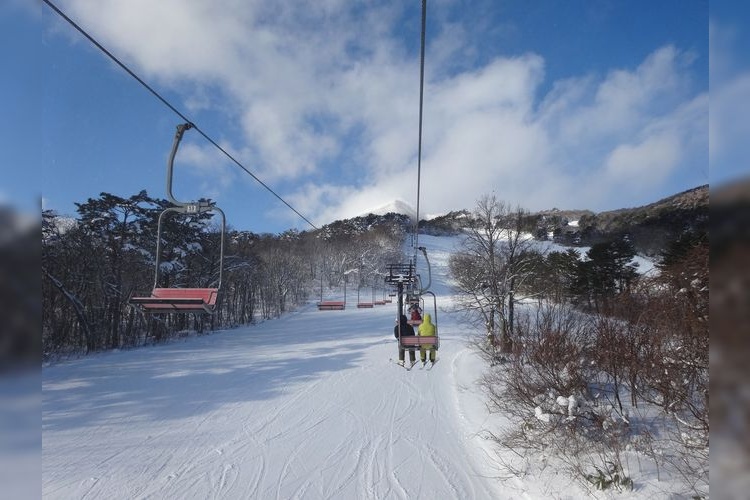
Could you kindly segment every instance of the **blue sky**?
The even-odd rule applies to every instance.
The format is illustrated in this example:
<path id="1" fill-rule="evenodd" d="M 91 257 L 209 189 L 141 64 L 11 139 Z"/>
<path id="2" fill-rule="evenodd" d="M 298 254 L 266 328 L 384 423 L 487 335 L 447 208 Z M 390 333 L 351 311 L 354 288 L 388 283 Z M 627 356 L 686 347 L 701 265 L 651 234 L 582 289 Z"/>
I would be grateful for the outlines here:
<path id="1" fill-rule="evenodd" d="M 748 96 L 743 78 L 748 35 L 726 3 L 701 0 L 611 1 L 432 0 L 428 2 L 424 128 L 420 216 L 473 207 L 486 192 L 526 209 L 585 208 L 600 211 L 644 204 L 709 181 L 709 153 L 713 175 L 730 178 L 737 163 L 726 145 L 709 148 L 709 23 L 713 48 L 711 70 L 713 107 L 715 77 L 727 94 L 718 102 L 728 110 Z M 57 0 L 57 5 L 306 217 L 318 225 L 359 214 L 399 199 L 416 206 L 420 2 L 328 0 L 291 2 L 180 0 Z M 37 209 L 40 195 L 45 208 L 73 215 L 75 204 L 105 191 L 127 197 L 145 188 L 151 195 L 165 197 L 165 163 L 179 118 L 42 3 L 13 0 L 0 6 L 1 58 L 9 65 L 0 81 L 7 113 L 0 130 L 7 183 L 0 188 L 0 198 L 22 209 Z M 189 130 L 176 161 L 175 196 L 180 199 L 211 197 L 223 208 L 232 227 L 265 233 L 309 226 L 197 134 Z M 711 132 L 744 134 L 738 120 L 717 129 L 711 116 Z"/>

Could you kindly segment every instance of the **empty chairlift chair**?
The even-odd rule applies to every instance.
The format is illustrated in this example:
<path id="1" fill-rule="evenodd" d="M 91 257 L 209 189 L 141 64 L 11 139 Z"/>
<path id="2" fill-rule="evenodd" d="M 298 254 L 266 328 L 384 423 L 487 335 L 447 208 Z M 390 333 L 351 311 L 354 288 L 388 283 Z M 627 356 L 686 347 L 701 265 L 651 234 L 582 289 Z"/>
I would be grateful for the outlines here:
<path id="1" fill-rule="evenodd" d="M 158 221 L 154 287 L 149 296 L 132 296 L 129 302 L 138 307 L 145 313 L 185 313 L 212 314 L 217 310 L 223 272 L 224 244 L 226 225 L 225 214 L 211 201 L 183 202 L 176 200 L 172 194 L 173 164 L 179 144 L 185 131 L 191 128 L 191 124 L 180 124 L 177 129 L 167 168 L 167 196 L 173 206 L 166 208 L 160 215 Z M 184 215 L 196 215 L 208 212 L 215 212 L 219 214 L 221 219 L 221 234 L 218 278 L 214 287 L 200 288 L 177 288 L 159 287 L 162 247 L 163 222 L 166 215 L 173 212 Z"/>
<path id="2" fill-rule="evenodd" d="M 321 296 L 320 300 L 317 305 L 318 310 L 324 311 L 337 310 L 344 310 L 346 307 L 346 282 L 344 279 L 343 294 L 343 300 L 323 300 L 323 275 L 321 272 L 320 296 Z"/>

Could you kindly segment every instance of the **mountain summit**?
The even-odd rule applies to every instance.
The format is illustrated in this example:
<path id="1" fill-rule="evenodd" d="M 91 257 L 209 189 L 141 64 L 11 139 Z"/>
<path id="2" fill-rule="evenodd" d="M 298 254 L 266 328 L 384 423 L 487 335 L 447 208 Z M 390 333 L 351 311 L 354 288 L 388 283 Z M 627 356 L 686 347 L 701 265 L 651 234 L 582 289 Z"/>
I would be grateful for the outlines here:
<path id="1" fill-rule="evenodd" d="M 397 199 L 381 206 L 377 208 L 371 209 L 362 213 L 361 216 L 366 216 L 370 214 L 377 215 L 386 215 L 390 213 L 394 213 L 408 216 L 412 220 L 416 220 L 416 210 L 411 205 L 404 201 Z"/>

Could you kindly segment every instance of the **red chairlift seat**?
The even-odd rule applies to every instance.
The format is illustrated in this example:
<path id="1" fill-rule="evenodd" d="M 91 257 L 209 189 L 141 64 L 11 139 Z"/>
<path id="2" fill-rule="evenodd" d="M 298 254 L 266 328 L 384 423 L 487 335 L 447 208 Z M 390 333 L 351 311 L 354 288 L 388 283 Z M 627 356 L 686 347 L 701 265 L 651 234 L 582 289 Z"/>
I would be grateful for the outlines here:
<path id="1" fill-rule="evenodd" d="M 342 301 L 322 301 L 317 304 L 318 310 L 344 310 L 346 302 Z"/>
<path id="2" fill-rule="evenodd" d="M 139 306 L 144 312 L 153 313 L 213 313 L 216 308 L 219 288 L 155 288 L 149 297 L 131 297 L 130 302 Z"/>
<path id="3" fill-rule="evenodd" d="M 436 336 L 422 336 L 416 335 L 412 336 L 411 335 L 407 336 L 400 336 L 400 344 L 402 348 L 409 350 L 415 350 L 423 346 L 434 346 L 437 350 L 439 346 L 439 338 Z"/>

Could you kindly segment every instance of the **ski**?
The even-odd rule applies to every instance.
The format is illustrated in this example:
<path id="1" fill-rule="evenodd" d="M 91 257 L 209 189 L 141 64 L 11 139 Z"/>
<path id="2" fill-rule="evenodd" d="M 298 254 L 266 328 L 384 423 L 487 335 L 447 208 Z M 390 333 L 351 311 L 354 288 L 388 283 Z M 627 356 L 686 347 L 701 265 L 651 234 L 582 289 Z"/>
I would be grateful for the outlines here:
<path id="1" fill-rule="evenodd" d="M 436 360 L 429 363 L 429 367 L 428 365 L 425 369 L 429 371 L 430 370 L 434 367 L 435 363 L 437 363 L 438 359 L 436 359 Z"/>
<path id="2" fill-rule="evenodd" d="M 389 361 L 403 368 L 408 371 L 409 371 L 415 366 L 416 362 L 409 364 L 408 365 L 404 363 L 404 364 L 395 361 L 391 358 Z"/>

